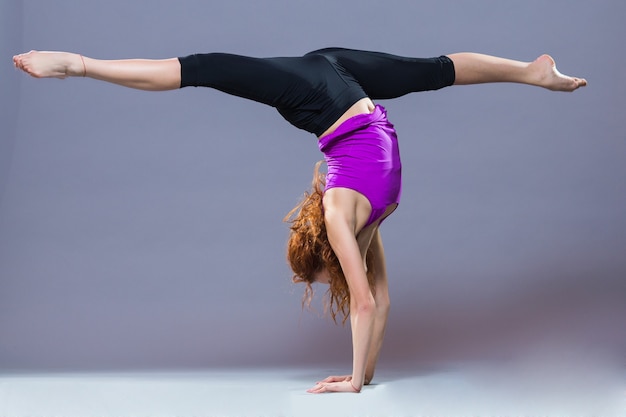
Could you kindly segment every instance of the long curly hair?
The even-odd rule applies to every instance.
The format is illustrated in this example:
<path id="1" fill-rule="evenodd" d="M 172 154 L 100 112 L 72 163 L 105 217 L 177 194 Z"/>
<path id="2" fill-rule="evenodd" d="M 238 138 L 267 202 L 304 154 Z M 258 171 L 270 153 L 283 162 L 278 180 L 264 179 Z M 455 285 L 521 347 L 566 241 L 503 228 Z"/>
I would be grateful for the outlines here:
<path id="1" fill-rule="evenodd" d="M 329 243 L 324 219 L 323 198 L 323 193 L 325 185 L 325 174 L 319 171 L 323 161 L 319 161 L 315 166 L 311 190 L 305 193 L 300 203 L 285 216 L 284 221 L 290 223 L 290 233 L 287 246 L 287 260 L 294 274 L 291 280 L 295 283 L 304 283 L 306 286 L 302 302 L 303 307 L 309 307 L 314 293 L 312 285 L 315 280 L 315 274 L 327 270 L 330 278 L 325 305 L 326 309 L 337 324 L 337 316 L 343 316 L 341 323 L 345 323 L 349 315 L 350 295 L 348 286 L 338 259 Z M 372 256 L 368 253 L 366 257 L 367 267 L 367 275 L 370 288 L 374 291 L 373 281 L 374 271 Z"/>

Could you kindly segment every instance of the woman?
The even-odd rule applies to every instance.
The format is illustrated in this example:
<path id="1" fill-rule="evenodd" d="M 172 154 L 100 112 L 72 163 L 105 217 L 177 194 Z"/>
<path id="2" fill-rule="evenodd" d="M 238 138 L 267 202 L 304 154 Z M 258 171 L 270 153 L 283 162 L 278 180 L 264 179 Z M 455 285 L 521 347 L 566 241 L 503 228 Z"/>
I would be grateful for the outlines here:
<path id="1" fill-rule="evenodd" d="M 332 315 L 339 313 L 350 318 L 353 348 L 352 375 L 329 377 L 307 391 L 314 393 L 342 391 L 357 392 L 372 379 L 386 326 L 389 302 L 384 253 L 379 231 L 380 224 L 398 205 L 401 191 L 399 154 L 395 130 L 386 117 L 385 109 L 375 105 L 372 100 L 394 98 L 413 92 L 439 89 L 445 86 L 497 82 L 513 82 L 538 86 L 557 91 L 573 91 L 586 84 L 586 80 L 560 75 L 551 56 L 543 55 L 529 63 L 472 53 L 460 53 L 428 59 L 409 58 L 380 53 L 334 48 L 313 51 L 301 57 L 255 58 L 217 53 L 160 60 L 99 60 L 63 52 L 31 52 L 13 57 L 16 67 L 35 77 L 88 77 L 142 90 L 160 91 L 192 86 L 209 87 L 276 107 L 283 117 L 293 125 L 316 135 L 328 166 L 325 187 L 316 169 L 313 190 L 293 212 L 288 258 L 294 271 L 294 281 L 307 283 L 306 297 L 311 295 L 311 282 L 330 283 Z"/>

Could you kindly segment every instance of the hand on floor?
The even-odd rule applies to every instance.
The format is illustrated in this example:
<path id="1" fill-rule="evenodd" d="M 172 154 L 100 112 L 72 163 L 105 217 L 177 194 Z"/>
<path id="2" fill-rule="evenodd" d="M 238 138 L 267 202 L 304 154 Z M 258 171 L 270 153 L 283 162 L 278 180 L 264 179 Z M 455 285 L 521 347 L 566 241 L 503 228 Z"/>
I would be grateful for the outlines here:
<path id="1" fill-rule="evenodd" d="M 361 392 L 355 388 L 351 381 L 352 378 L 350 374 L 346 376 L 330 376 L 323 380 L 319 382 L 312 388 L 306 391 L 312 393 L 343 392 L 347 392 L 356 393 Z"/>

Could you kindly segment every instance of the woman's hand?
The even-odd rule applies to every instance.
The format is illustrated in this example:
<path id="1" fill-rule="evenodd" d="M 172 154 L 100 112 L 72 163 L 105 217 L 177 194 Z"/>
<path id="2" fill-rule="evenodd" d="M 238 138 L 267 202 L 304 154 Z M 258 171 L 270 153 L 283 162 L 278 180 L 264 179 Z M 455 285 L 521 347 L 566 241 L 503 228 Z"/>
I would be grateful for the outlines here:
<path id="1" fill-rule="evenodd" d="M 330 376 L 323 380 L 319 382 L 312 388 L 306 391 L 312 393 L 342 392 L 346 392 L 357 393 L 361 391 L 352 384 L 352 375 L 346 376 Z"/>
<path id="2" fill-rule="evenodd" d="M 352 375 L 345 375 L 343 376 L 330 376 L 321 381 L 321 383 L 341 382 L 344 381 L 351 381 L 352 377 Z"/>

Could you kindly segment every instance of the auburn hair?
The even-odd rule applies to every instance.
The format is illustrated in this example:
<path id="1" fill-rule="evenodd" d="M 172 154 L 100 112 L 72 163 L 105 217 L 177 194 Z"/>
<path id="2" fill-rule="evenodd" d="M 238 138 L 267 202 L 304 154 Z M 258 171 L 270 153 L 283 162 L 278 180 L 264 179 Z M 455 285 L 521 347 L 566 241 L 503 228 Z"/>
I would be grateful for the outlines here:
<path id="1" fill-rule="evenodd" d="M 342 316 L 342 324 L 349 318 L 350 297 L 349 288 L 338 259 L 329 242 L 324 218 L 323 199 L 325 183 L 325 174 L 319 171 L 323 161 L 319 161 L 315 166 L 311 189 L 305 193 L 300 203 L 285 216 L 284 221 L 290 223 L 290 232 L 287 245 L 287 260 L 293 272 L 292 281 L 296 283 L 302 283 L 306 285 L 302 302 L 303 308 L 310 305 L 314 293 L 312 285 L 315 280 L 315 274 L 327 269 L 330 278 L 329 287 L 327 292 L 328 298 L 325 305 L 332 318 L 336 323 L 338 314 Z M 372 256 L 368 253 L 366 257 L 367 267 L 367 276 L 370 287 L 374 291 L 373 283 L 374 267 L 372 263 Z"/>

